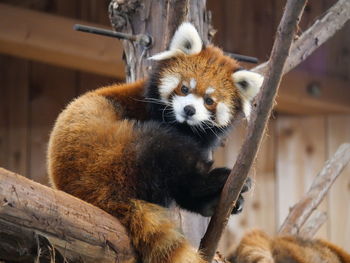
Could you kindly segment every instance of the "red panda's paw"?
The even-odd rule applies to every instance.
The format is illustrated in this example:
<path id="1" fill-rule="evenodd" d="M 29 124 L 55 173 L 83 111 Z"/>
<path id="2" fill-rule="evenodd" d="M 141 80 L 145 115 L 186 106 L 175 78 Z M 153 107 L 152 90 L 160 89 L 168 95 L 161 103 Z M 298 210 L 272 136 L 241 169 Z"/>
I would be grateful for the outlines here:
<path id="1" fill-rule="evenodd" d="M 245 200 L 244 199 L 242 195 L 240 194 L 232 211 L 231 214 L 238 214 L 242 212 L 243 210 Z"/>
<path id="2" fill-rule="evenodd" d="M 242 188 L 241 192 L 231 213 L 232 214 L 238 214 L 242 212 L 244 207 L 244 204 L 245 200 L 242 194 L 249 191 L 250 190 L 252 185 L 252 181 L 250 177 L 248 177 Z"/>

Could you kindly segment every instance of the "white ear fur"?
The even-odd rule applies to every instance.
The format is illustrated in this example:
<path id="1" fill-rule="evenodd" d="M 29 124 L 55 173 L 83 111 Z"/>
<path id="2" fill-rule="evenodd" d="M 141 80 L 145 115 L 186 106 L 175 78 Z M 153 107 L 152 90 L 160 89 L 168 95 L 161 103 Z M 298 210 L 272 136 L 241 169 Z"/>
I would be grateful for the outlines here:
<path id="1" fill-rule="evenodd" d="M 153 60 L 162 60 L 171 58 L 176 56 L 180 54 L 187 54 L 187 55 L 199 53 L 202 49 L 202 41 L 195 27 L 190 23 L 186 22 L 182 23 L 175 33 L 171 41 L 170 47 L 168 51 L 161 52 L 149 58 Z"/>
<path id="2" fill-rule="evenodd" d="M 251 109 L 250 103 L 252 100 L 258 93 L 263 82 L 264 78 L 263 76 L 257 73 L 246 70 L 241 70 L 232 74 L 232 77 L 235 84 L 239 91 L 243 101 L 243 111 L 247 119 L 249 120 Z"/>

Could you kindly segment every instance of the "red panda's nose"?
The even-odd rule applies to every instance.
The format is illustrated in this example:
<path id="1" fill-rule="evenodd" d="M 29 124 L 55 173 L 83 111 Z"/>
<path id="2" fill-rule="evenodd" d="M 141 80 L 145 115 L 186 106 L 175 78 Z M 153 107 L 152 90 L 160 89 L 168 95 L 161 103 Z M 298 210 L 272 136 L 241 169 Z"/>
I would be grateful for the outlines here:
<path id="1" fill-rule="evenodd" d="M 195 108 L 191 105 L 188 105 L 184 107 L 184 111 L 187 116 L 193 116 L 196 112 Z"/>

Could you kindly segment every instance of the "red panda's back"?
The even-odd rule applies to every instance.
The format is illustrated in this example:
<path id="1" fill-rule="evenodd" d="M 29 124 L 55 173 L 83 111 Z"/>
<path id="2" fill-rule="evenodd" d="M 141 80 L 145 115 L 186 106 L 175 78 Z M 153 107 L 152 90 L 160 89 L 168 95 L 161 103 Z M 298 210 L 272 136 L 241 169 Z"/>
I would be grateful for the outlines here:
<path id="1" fill-rule="evenodd" d="M 133 131 L 134 121 L 122 118 L 113 105 L 106 97 L 93 93 L 88 93 L 70 103 L 65 110 L 61 113 L 56 122 L 50 137 L 48 152 L 48 170 L 51 182 L 57 188 L 103 208 L 109 210 L 104 202 L 107 200 L 106 195 L 112 191 L 116 191 L 116 196 L 122 200 L 134 195 L 132 185 L 134 181 L 132 177 L 133 173 L 125 170 L 132 166 L 129 162 L 131 162 L 135 153 L 129 151 L 125 154 L 125 146 L 131 144 L 135 135 Z"/>

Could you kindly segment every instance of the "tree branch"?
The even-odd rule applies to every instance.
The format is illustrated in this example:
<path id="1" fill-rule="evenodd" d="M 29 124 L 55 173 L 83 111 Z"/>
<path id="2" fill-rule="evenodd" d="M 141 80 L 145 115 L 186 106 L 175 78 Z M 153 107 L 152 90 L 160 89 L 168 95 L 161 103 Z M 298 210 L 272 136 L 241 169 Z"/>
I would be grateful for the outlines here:
<path id="1" fill-rule="evenodd" d="M 117 219 L 98 208 L 65 193 L 42 185 L 4 169 L 0 167 L 0 260 L 9 260 L 29 262 L 36 258 L 42 249 L 40 245 L 46 239 L 59 254 L 68 259 L 79 259 L 84 262 L 114 262 L 118 259 L 121 263 L 135 258 L 126 232 Z"/>
<path id="2" fill-rule="evenodd" d="M 306 59 L 318 48 L 344 26 L 346 22 L 350 19 L 350 1 L 346 0 L 340 0 L 330 8 L 327 11 L 321 19 L 316 20 L 314 24 L 305 31 L 292 45 L 289 57 L 287 59 L 284 69 L 284 74 L 287 73 L 297 66 Z M 268 62 L 265 62 L 252 69 L 253 71 L 265 74 L 267 67 Z"/>
<path id="3" fill-rule="evenodd" d="M 299 236 L 306 239 L 310 239 L 314 237 L 314 236 L 320 228 L 327 220 L 327 213 L 325 212 L 321 212 L 316 210 L 309 218 L 302 227 L 299 232 L 298 236 Z"/>
<path id="4" fill-rule="evenodd" d="M 201 247 L 207 260 L 211 261 L 224 228 L 226 225 L 231 212 L 249 172 L 252 163 L 255 158 L 258 149 L 270 115 L 274 101 L 282 75 L 284 66 L 290 49 L 298 22 L 306 2 L 306 0 L 288 0 L 286 6 L 283 16 L 277 31 L 276 38 L 267 67 L 265 78 L 260 95 L 258 99 L 258 105 L 255 112 L 253 112 L 251 121 L 249 124 L 247 136 L 239 154 L 237 160 L 223 189 L 219 203 L 215 213 L 210 222 L 206 233 L 201 242 Z"/>
<path id="5" fill-rule="evenodd" d="M 298 234 L 301 228 L 305 222 L 311 214 L 317 207 L 323 199 L 329 190 L 332 185 L 346 165 L 350 160 L 350 144 L 342 144 L 332 158 L 327 161 L 325 165 L 321 171 L 314 180 L 312 185 L 309 190 L 301 200 L 295 205 L 293 207 L 288 216 L 282 225 L 279 232 L 282 235 L 294 234 Z"/>

